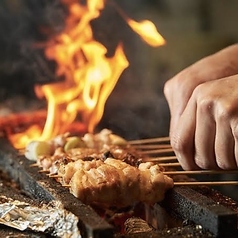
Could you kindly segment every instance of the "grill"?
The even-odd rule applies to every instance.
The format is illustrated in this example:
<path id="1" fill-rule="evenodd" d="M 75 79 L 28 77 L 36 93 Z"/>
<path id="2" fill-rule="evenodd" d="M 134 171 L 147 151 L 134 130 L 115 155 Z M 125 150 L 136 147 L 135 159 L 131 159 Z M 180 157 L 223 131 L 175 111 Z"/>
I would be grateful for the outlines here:
<path id="1" fill-rule="evenodd" d="M 14 115 L 10 117 L 1 118 L 0 125 L 0 194 L 38 206 L 42 203 L 49 203 L 53 201 L 60 201 L 66 210 L 74 214 L 79 220 L 78 224 L 82 237 L 88 238 L 95 237 L 204 237 L 237 237 L 237 220 L 238 202 L 213 189 L 210 185 L 226 186 L 237 185 L 237 181 L 201 181 L 199 177 L 195 180 L 190 178 L 202 175 L 211 177 L 223 172 L 207 171 L 182 171 L 171 149 L 168 138 L 163 138 L 135 141 L 129 142 L 149 157 L 149 159 L 159 163 L 166 168 L 166 173 L 175 179 L 175 187 L 166 193 L 164 201 L 153 206 L 149 206 L 142 204 L 138 207 L 133 208 L 138 219 L 130 220 L 125 223 L 125 233 L 118 232 L 117 227 L 106 220 L 98 210 L 86 205 L 70 194 L 67 187 L 63 187 L 52 178 L 32 165 L 20 152 L 14 149 L 5 135 L 13 134 L 35 123 L 43 128 L 47 116 L 45 109 L 32 113 Z M 107 114 L 101 126 L 116 129 L 121 128 L 128 137 L 142 138 L 146 135 L 151 136 L 162 128 L 168 127 L 167 109 L 163 98 L 156 94 L 162 91 L 165 80 L 195 59 L 221 48 L 234 38 L 234 34 L 224 34 L 225 38 L 220 38 L 209 33 L 217 32 L 216 25 L 220 27 L 220 21 L 224 24 L 224 19 L 219 14 L 223 8 L 223 4 L 211 3 L 203 0 L 199 5 L 180 3 L 179 7 L 170 1 L 139 1 L 135 3 L 128 1 L 109 1 L 100 21 L 92 21 L 92 28 L 95 38 L 107 46 L 109 56 L 112 55 L 119 40 L 125 43 L 132 68 L 123 75 L 113 97 L 109 101 Z M 51 37 L 63 30 L 68 13 L 65 6 L 61 6 L 61 2 L 80 2 L 85 3 L 86 1 L 36 1 L 29 1 L 2 1 L 1 21 L 2 25 L 1 32 L 4 37 L 0 39 L 3 50 L 1 65 L 1 98 L 19 93 L 25 95 L 32 96 L 34 84 L 44 85 L 44 84 L 61 82 L 65 79 L 55 74 L 57 66 L 53 60 L 46 60 L 44 52 L 46 38 Z M 164 31 L 172 35 L 176 33 L 175 29 L 183 30 L 181 35 L 177 33 L 168 50 L 164 47 L 157 56 L 157 51 L 148 54 L 148 49 L 128 27 L 122 19 L 121 7 L 129 17 L 139 16 L 142 9 L 150 9 L 151 17 L 156 20 Z M 28 231 L 23 232 L 9 227 L 0 225 L 0 237 L 49 237 L 50 231 L 39 233 Z M 78 134 L 77 128 L 81 132 L 87 130 L 83 124 L 74 122 L 68 131 Z M 201 28 L 205 31 L 207 39 L 204 52 L 201 52 L 200 34 Z M 226 10 L 232 15 L 234 7 L 226 6 Z M 188 60 L 175 56 L 189 54 Z M 130 211 L 121 211 L 124 220 Z M 184 45 L 191 45 L 193 50 L 185 49 Z M 14 107 L 18 110 L 17 100 L 13 101 Z M 226 173 L 237 173 L 237 171 L 226 171 Z M 185 28 L 178 25 L 181 21 Z M 105 25 L 106 29 L 101 29 L 101 25 Z M 24 102 L 23 109 L 28 108 Z M 156 116 L 160 121 L 154 122 Z M 157 9 L 164 14 L 159 15 Z M 38 108 L 46 108 L 44 104 Z M 189 9 L 190 14 L 184 14 Z M 136 9 L 140 11 L 134 15 Z M 211 14 L 213 9 L 217 10 Z M 158 81 L 158 70 L 160 80 Z M 128 107 L 123 106 L 128 103 Z M 109 123 L 113 121 L 115 125 Z"/>
<path id="2" fill-rule="evenodd" d="M 195 180 L 187 182 L 181 181 L 175 185 L 173 189 L 167 192 L 165 199 L 160 203 L 150 206 L 143 204 L 140 208 L 144 222 L 154 228 L 146 231 L 136 224 L 132 223 L 128 229 L 135 231 L 121 234 L 120 232 L 116 231 L 115 227 L 107 222 L 95 209 L 82 203 L 70 193 L 66 187 L 63 187 L 53 179 L 48 177 L 46 173 L 39 173 L 39 168 L 32 166 L 32 162 L 28 161 L 19 151 L 15 150 L 6 138 L 2 137 L 0 140 L 0 164 L 1 170 L 5 172 L 16 182 L 20 185 L 20 191 L 28 195 L 34 203 L 44 202 L 47 203 L 53 200 L 57 200 L 61 202 L 66 210 L 70 211 L 79 218 L 78 226 L 83 237 L 182 237 L 237 237 L 237 219 L 238 203 L 230 198 L 211 188 L 205 185 L 201 182 L 197 182 L 192 186 L 176 186 L 177 185 L 191 185 Z M 149 141 L 149 147 L 144 145 L 137 146 L 133 141 L 134 146 L 148 154 L 152 154 L 159 157 L 152 156 L 149 160 L 161 160 L 166 166 L 166 157 L 169 162 L 166 172 L 172 174 L 177 163 L 172 163 L 171 160 L 175 158 L 167 142 L 160 145 L 162 143 L 157 144 L 157 152 L 154 151 L 154 146 Z M 4 227 L 2 231 L 5 238 L 14 231 L 12 229 Z M 13 196 L 14 191 L 9 195 L 9 188 L 5 191 L 6 195 Z M 23 233 L 31 237 L 32 233 L 27 231 Z M 36 234 L 40 237 L 46 237 L 48 234 Z M 14 230 L 15 233 L 22 234 L 21 232 Z M 213 184 L 208 181 L 207 184 Z"/>

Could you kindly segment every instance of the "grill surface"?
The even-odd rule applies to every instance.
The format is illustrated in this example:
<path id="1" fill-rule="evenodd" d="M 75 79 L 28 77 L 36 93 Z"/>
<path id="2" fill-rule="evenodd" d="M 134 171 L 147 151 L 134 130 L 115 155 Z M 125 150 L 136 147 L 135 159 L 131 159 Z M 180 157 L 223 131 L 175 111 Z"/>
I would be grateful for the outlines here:
<path id="1" fill-rule="evenodd" d="M 71 194 L 69 193 L 68 189 L 63 187 L 53 179 L 48 177 L 46 174 L 38 172 L 39 168 L 30 166 L 32 162 L 28 161 L 24 156 L 18 153 L 5 138 L 0 138 L 0 167 L 11 176 L 10 177 L 20 184 L 21 189 L 27 193 L 37 201 L 41 201 L 48 202 L 54 199 L 61 201 L 66 209 L 76 215 L 79 219 L 79 227 L 82 233 L 82 237 L 160 237 L 177 237 L 187 237 L 192 234 L 198 237 L 237 237 L 237 213 L 233 206 L 238 207 L 235 201 L 232 203 L 233 207 L 223 205 L 221 201 L 217 202 L 198 191 L 185 187 L 177 187 L 168 192 L 163 203 L 155 205 L 146 209 L 147 213 L 147 219 L 152 225 L 156 221 L 158 226 L 161 230 L 138 234 L 126 235 L 114 234 L 114 228 L 96 213 L 90 206 L 86 206 Z M 203 227 L 209 233 L 199 231 L 196 225 L 181 227 L 184 220 L 191 221 Z M 169 222 L 165 213 L 177 220 L 177 225 L 179 228 L 173 227 L 169 227 Z M 226 200 L 221 194 L 221 200 Z M 164 222 L 165 226 L 160 227 Z"/>

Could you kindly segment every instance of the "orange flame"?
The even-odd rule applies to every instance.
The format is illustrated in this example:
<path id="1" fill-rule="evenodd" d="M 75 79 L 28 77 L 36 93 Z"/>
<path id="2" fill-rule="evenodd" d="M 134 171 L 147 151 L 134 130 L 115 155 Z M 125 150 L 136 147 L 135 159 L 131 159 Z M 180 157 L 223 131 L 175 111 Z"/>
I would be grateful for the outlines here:
<path id="1" fill-rule="evenodd" d="M 107 49 L 101 44 L 93 39 L 93 33 L 90 24 L 91 20 L 99 17 L 101 11 L 104 7 L 104 0 L 88 0 L 84 7 L 78 3 L 68 3 L 69 13 L 64 31 L 48 42 L 45 52 L 47 58 L 53 60 L 57 63 L 57 76 L 63 77 L 64 81 L 58 83 L 40 86 L 35 87 L 36 94 L 40 97 L 45 97 L 48 104 L 46 121 L 43 131 L 34 125 L 22 134 L 14 134 L 10 138 L 16 148 L 23 147 L 32 140 L 46 140 L 66 131 L 68 126 L 75 121 L 78 115 L 89 132 L 93 132 L 95 127 L 102 117 L 105 103 L 125 68 L 129 66 L 121 44 L 117 46 L 114 56 L 110 58 L 106 57 Z M 149 21 L 138 23 L 128 18 L 129 19 L 125 19 L 130 27 L 136 32 L 149 44 L 153 46 L 158 46 L 164 44 L 164 40 L 161 35 L 157 32 L 155 26 Z"/>
<path id="2" fill-rule="evenodd" d="M 141 21 L 140 23 L 136 22 L 131 19 L 128 19 L 128 24 L 134 31 L 138 33 L 143 40 L 148 44 L 154 47 L 157 47 L 165 44 L 165 40 L 158 32 L 154 24 L 151 22 L 147 20 Z"/>

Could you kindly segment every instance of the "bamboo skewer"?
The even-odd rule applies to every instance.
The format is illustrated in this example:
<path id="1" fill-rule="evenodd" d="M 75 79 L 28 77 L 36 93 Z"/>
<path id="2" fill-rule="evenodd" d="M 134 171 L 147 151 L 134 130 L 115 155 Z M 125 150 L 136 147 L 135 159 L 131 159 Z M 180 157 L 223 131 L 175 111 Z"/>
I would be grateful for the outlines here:
<path id="1" fill-rule="evenodd" d="M 177 157 L 175 156 L 164 156 L 162 157 L 151 157 L 143 159 L 144 162 L 159 162 L 157 163 L 161 162 L 170 161 L 177 160 Z"/>
<path id="2" fill-rule="evenodd" d="M 229 185 L 238 185 L 238 181 L 196 181 L 192 182 L 194 181 L 188 182 L 189 181 L 186 181 L 182 182 L 174 182 L 174 186 L 201 186 L 203 185 L 212 186 Z"/>
<path id="3" fill-rule="evenodd" d="M 40 173 L 49 173 L 51 171 L 47 170 L 42 169 L 42 170 L 37 171 Z"/>
<path id="4" fill-rule="evenodd" d="M 172 153 L 173 151 L 173 149 L 171 148 L 167 148 L 163 149 L 159 149 L 153 150 L 140 151 L 141 154 L 145 154 L 150 155 L 155 154 Z"/>
<path id="5" fill-rule="evenodd" d="M 160 163 L 158 164 L 162 167 L 180 167 L 181 166 L 180 163 L 176 162 L 172 163 Z"/>
<path id="6" fill-rule="evenodd" d="M 237 174 L 238 172 L 238 170 L 196 170 L 194 171 L 164 171 L 163 174 L 168 175 L 190 175 L 201 174 L 199 175 L 204 174 L 205 176 L 205 174 L 209 175 L 218 174 Z"/>
<path id="7" fill-rule="evenodd" d="M 52 174 L 48 175 L 50 178 L 62 178 L 62 176 L 57 174 Z"/>
<path id="8" fill-rule="evenodd" d="M 71 185 L 67 184 L 62 184 L 62 186 L 67 188 L 71 188 Z"/>
<path id="9" fill-rule="evenodd" d="M 144 158 L 142 162 L 157 162 L 160 166 L 165 167 L 174 167 L 174 168 L 178 167 L 182 168 L 179 162 L 177 162 L 177 157 L 174 155 L 163 156 L 162 154 L 172 153 L 174 152 L 170 144 L 170 137 L 162 137 L 160 138 L 153 138 L 137 140 L 128 141 L 128 144 L 139 150 L 141 154 L 143 154 L 152 157 Z M 177 170 L 175 171 L 164 171 L 163 174 L 168 176 L 173 175 L 205 175 L 226 174 L 238 174 L 238 170 L 201 170 L 189 171 Z M 179 181 L 178 182 L 174 181 L 174 186 L 203 186 L 201 185 L 208 186 L 238 185 L 238 181 L 198 181 Z M 62 176 L 55 174 L 47 174 L 51 178 L 62 178 Z M 64 184 L 61 186 L 69 188 L 72 186 L 68 184 Z M 30 165 L 32 167 L 38 166 L 37 163 Z M 50 172 L 47 170 L 41 170 L 38 172 Z M 155 157 L 152 156 L 155 155 Z"/>
<path id="10" fill-rule="evenodd" d="M 170 149 L 172 148 L 171 145 L 167 144 L 153 144 L 149 145 L 147 144 L 145 145 L 133 145 L 134 148 L 142 150 L 149 149 Z"/>
<path id="11" fill-rule="evenodd" d="M 168 137 L 162 137 L 158 138 L 152 138 L 146 139 L 134 140 L 127 142 L 132 145 L 139 144 L 153 143 L 162 142 L 169 142 L 170 140 L 170 138 Z"/>

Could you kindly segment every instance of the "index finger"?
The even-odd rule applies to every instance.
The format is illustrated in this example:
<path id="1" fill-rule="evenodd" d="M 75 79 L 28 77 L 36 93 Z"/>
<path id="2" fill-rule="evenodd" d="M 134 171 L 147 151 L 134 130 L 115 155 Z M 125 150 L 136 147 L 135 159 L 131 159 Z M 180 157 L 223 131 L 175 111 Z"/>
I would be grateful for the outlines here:
<path id="1" fill-rule="evenodd" d="M 172 149 L 173 148 L 177 158 L 181 165 L 184 170 L 188 170 L 197 169 L 198 167 L 195 162 L 194 158 L 195 152 L 195 146 L 194 142 L 195 138 L 196 122 L 196 108 L 197 110 L 196 102 L 192 100 L 189 100 L 188 104 L 178 121 L 178 122 L 171 132 L 171 139 L 170 137 Z"/>

